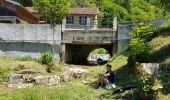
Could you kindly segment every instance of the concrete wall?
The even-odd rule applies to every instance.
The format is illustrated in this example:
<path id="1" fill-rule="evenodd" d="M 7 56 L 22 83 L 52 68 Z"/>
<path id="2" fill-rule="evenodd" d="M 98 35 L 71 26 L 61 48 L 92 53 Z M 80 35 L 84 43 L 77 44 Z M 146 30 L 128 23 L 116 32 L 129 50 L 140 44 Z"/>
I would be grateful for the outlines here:
<path id="1" fill-rule="evenodd" d="M 127 23 L 119 23 L 118 26 L 118 38 L 117 36 L 118 40 L 118 52 L 120 52 L 125 51 L 128 47 L 129 42 L 131 38 L 129 35 L 129 31 L 130 33 L 133 29 L 133 27 L 134 27 L 140 22 L 129 22 Z M 154 20 L 148 21 L 143 22 L 146 24 L 151 23 L 155 28 L 164 23 L 168 21 L 170 21 L 169 19 L 158 19 Z"/>
<path id="2" fill-rule="evenodd" d="M 64 31 L 63 34 L 63 40 L 66 40 L 63 42 L 68 43 L 74 43 L 72 42 L 83 43 L 81 44 L 86 43 L 99 43 L 97 44 L 106 43 L 104 42 L 108 43 L 112 43 L 114 39 L 115 41 L 116 39 L 116 32 L 113 32 L 113 30 L 109 31 L 99 31 L 95 30 L 97 31 L 87 31 L 89 32 L 83 31 Z"/>
<path id="3" fill-rule="evenodd" d="M 56 25 L 54 29 L 54 35 L 53 32 L 53 28 L 46 24 L 47 25 L 27 24 L 0 24 L 0 55 L 3 56 L 12 56 L 12 57 L 28 55 L 33 56 L 31 57 L 36 58 L 40 57 L 40 52 L 42 52 L 50 50 L 54 50 L 55 52 L 55 58 L 58 59 L 59 59 L 60 55 L 60 51 L 61 33 L 61 25 Z M 53 40 L 54 38 L 55 42 Z"/>

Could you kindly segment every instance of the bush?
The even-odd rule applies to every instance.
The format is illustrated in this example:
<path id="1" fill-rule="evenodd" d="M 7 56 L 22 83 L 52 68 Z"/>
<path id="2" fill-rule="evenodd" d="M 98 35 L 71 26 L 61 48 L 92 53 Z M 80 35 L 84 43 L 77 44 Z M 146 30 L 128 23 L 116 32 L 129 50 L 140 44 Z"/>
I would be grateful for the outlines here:
<path id="1" fill-rule="evenodd" d="M 153 35 L 154 35 L 153 28 L 152 24 L 148 24 L 146 25 L 142 22 L 140 23 L 135 27 L 134 27 L 132 32 L 131 32 L 128 34 L 134 38 L 138 38 L 143 40 L 146 41 L 150 40 Z"/>
<path id="2" fill-rule="evenodd" d="M 134 66 L 135 62 L 148 62 L 149 60 L 150 53 L 149 51 L 150 49 L 148 45 L 148 42 L 151 38 L 152 40 L 153 34 L 154 36 L 153 28 L 151 24 L 147 24 L 146 26 L 143 22 L 141 23 L 139 23 L 139 25 L 135 27 L 134 27 L 133 31 L 128 34 L 133 37 L 129 43 L 129 51 L 128 66 Z"/>
<path id="3" fill-rule="evenodd" d="M 94 50 L 89 54 L 108 54 L 108 52 L 103 48 L 99 48 Z"/>
<path id="4" fill-rule="evenodd" d="M 137 78 L 138 82 L 137 80 L 138 84 L 138 92 L 139 96 L 143 99 L 149 99 L 147 98 L 152 99 L 154 99 L 155 95 L 155 91 L 151 88 L 154 86 L 154 81 L 153 77 L 152 77 L 149 75 L 144 71 L 143 71 L 141 66 L 139 65 L 137 65 L 136 68 L 136 74 Z"/>
<path id="5" fill-rule="evenodd" d="M 46 65 L 47 67 L 47 72 L 51 72 L 52 68 L 54 65 L 54 54 L 50 51 L 46 52 L 42 53 L 42 54 L 39 60 L 38 59 L 39 63 L 41 63 L 42 65 Z"/>
<path id="6" fill-rule="evenodd" d="M 145 40 L 143 40 L 139 38 L 135 38 L 131 40 L 129 44 L 130 52 L 131 54 L 136 55 L 141 53 L 144 52 L 148 51 L 149 49 L 147 45 L 144 41 Z"/>

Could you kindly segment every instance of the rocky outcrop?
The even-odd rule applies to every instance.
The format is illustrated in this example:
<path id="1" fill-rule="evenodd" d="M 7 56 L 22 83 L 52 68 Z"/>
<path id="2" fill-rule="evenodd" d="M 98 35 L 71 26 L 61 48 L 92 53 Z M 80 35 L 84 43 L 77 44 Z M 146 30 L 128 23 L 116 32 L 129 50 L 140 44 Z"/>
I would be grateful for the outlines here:
<path id="1" fill-rule="evenodd" d="M 66 68 L 66 71 L 59 76 L 57 75 L 48 75 L 44 76 L 40 75 L 36 76 L 33 74 L 39 73 L 43 73 L 43 71 L 31 70 L 26 70 L 21 73 L 23 74 L 10 74 L 9 77 L 9 82 L 8 87 L 13 88 L 24 88 L 32 86 L 33 84 L 44 85 L 55 85 L 59 83 L 60 81 L 67 82 L 65 81 L 70 81 L 76 78 L 79 78 L 86 77 L 88 73 L 88 71 L 84 69 L 78 68 Z"/>
<path id="2" fill-rule="evenodd" d="M 60 76 L 61 81 L 65 81 L 63 82 L 69 81 L 73 79 L 78 78 L 86 77 L 88 73 L 88 71 L 84 69 L 76 68 L 66 68 L 67 70 L 62 74 Z"/>
<path id="3" fill-rule="evenodd" d="M 56 75 L 52 75 L 54 76 L 38 76 L 34 77 L 35 82 L 36 84 L 45 85 L 55 85 L 59 83 L 60 81 L 60 77 Z"/>
<path id="4" fill-rule="evenodd" d="M 141 63 L 142 69 L 147 73 L 154 76 L 159 76 L 159 63 Z"/>
<path id="5" fill-rule="evenodd" d="M 37 74 L 42 73 L 46 73 L 46 71 L 42 70 L 24 70 L 20 73 L 23 74 Z"/>
<path id="6" fill-rule="evenodd" d="M 24 80 L 24 75 L 22 74 L 12 74 L 14 73 L 10 74 L 9 78 L 9 82 L 8 87 L 11 88 L 24 88 L 29 87 L 33 85 L 32 83 L 27 83 L 25 79 Z"/>
<path id="7" fill-rule="evenodd" d="M 60 77 L 56 75 L 46 76 L 36 76 L 24 74 L 10 74 L 9 78 L 9 82 L 8 87 L 11 88 L 24 88 L 32 86 L 33 84 L 46 85 L 55 85 L 59 83 L 60 81 Z"/>

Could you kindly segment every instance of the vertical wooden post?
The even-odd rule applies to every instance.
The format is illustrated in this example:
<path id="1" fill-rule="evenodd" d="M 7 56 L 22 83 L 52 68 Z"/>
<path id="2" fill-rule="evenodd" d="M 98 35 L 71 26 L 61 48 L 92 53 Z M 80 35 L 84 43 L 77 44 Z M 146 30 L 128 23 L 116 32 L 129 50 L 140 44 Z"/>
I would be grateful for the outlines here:
<path id="1" fill-rule="evenodd" d="M 62 21 L 62 32 L 64 32 L 66 28 L 66 21 L 65 17 Z"/>
<path id="2" fill-rule="evenodd" d="M 117 17 L 114 17 L 113 22 L 113 31 L 117 31 Z"/>
<path id="3" fill-rule="evenodd" d="M 90 18 L 87 18 L 87 26 L 86 31 L 89 31 L 90 29 Z"/>

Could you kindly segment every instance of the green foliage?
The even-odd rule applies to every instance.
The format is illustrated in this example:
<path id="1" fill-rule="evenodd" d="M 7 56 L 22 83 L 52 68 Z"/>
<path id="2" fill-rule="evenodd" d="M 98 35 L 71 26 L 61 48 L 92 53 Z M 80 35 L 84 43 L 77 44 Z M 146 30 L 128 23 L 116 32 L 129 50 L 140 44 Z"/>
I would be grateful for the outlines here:
<path id="1" fill-rule="evenodd" d="M 170 29 L 170 21 L 168 21 L 166 22 L 161 25 L 160 26 L 158 31 L 163 30 L 165 30 Z"/>
<path id="2" fill-rule="evenodd" d="M 132 36 L 132 38 L 130 42 L 129 43 L 129 53 L 128 66 L 132 66 L 130 67 L 134 66 L 135 62 L 147 62 L 149 61 L 150 51 L 149 53 L 150 48 L 148 44 L 148 41 L 152 39 L 154 35 L 153 29 L 151 24 L 147 24 L 146 26 L 143 22 L 141 23 L 139 23 L 139 25 L 134 27 L 132 32 L 129 33 L 130 36 Z M 144 58 L 146 59 L 143 59 Z"/>
<path id="3" fill-rule="evenodd" d="M 19 57 L 19 55 L 16 59 L 16 60 L 23 61 L 29 61 L 33 60 L 31 56 L 27 55 L 28 56 Z"/>
<path id="4" fill-rule="evenodd" d="M 152 38 L 150 37 L 152 37 L 154 33 L 153 32 L 152 24 L 148 24 L 146 25 L 142 22 L 140 23 L 135 27 L 134 27 L 132 32 L 131 32 L 128 34 L 134 38 L 138 38 L 142 40 L 146 41 L 150 39 Z"/>
<path id="5" fill-rule="evenodd" d="M 72 7 L 95 7 L 96 5 L 96 1 L 94 0 L 69 0 L 71 4 Z"/>
<path id="6" fill-rule="evenodd" d="M 130 21 L 147 20 L 151 20 L 157 18 L 162 18 L 167 16 L 167 14 L 163 11 L 165 10 L 161 8 L 160 4 L 161 3 L 156 1 L 158 0 L 69 0 L 71 3 L 73 8 L 74 7 L 98 7 L 100 11 L 100 17 L 103 18 L 108 18 L 110 19 L 114 17 L 115 16 L 117 16 L 119 21 L 121 22 Z"/>
<path id="7" fill-rule="evenodd" d="M 71 3 L 67 1 L 69 0 L 34 0 L 33 3 L 34 8 L 36 9 L 41 16 L 48 19 L 56 21 L 54 22 L 57 23 L 61 23 L 62 18 L 66 16 L 68 13 L 69 15 L 69 8 L 71 4 L 69 4 Z"/>
<path id="8" fill-rule="evenodd" d="M 138 81 L 138 94 L 141 95 L 139 96 L 144 98 L 149 96 L 153 98 L 152 99 L 154 98 L 155 94 L 156 90 L 155 92 L 152 88 L 154 85 L 154 81 L 153 77 L 152 77 L 149 75 L 144 71 L 143 70 L 141 66 L 139 65 L 137 65 L 136 68 L 136 74 Z"/>
<path id="9" fill-rule="evenodd" d="M 47 67 L 47 71 L 50 72 L 51 72 L 51 70 L 54 65 L 54 56 L 53 52 L 49 51 L 47 52 L 42 53 L 41 58 L 40 57 L 39 61 L 42 65 L 46 65 Z"/>
<path id="10" fill-rule="evenodd" d="M 170 1 L 168 0 L 157 0 L 159 1 L 163 4 L 162 5 L 167 12 L 169 12 L 170 10 Z"/>
<path id="11" fill-rule="evenodd" d="M 104 48 L 101 48 L 93 50 L 90 54 L 108 54 L 108 53 Z"/>
<path id="12" fill-rule="evenodd" d="M 144 76 L 140 76 L 141 90 L 143 90 L 139 92 L 144 92 L 142 93 L 146 96 L 153 95 L 152 93 L 153 91 L 152 90 L 152 86 L 150 78 L 152 78 L 148 75 L 142 75 Z"/>
<path id="13" fill-rule="evenodd" d="M 135 55 L 139 54 L 148 50 L 148 47 L 144 41 L 145 40 L 143 40 L 139 38 L 135 38 L 131 40 L 129 44 L 129 46 L 131 53 L 133 53 Z"/>
<path id="14" fill-rule="evenodd" d="M 8 70 L 3 68 L 0 68 L 0 82 L 8 81 L 7 80 L 7 78 Z"/>

